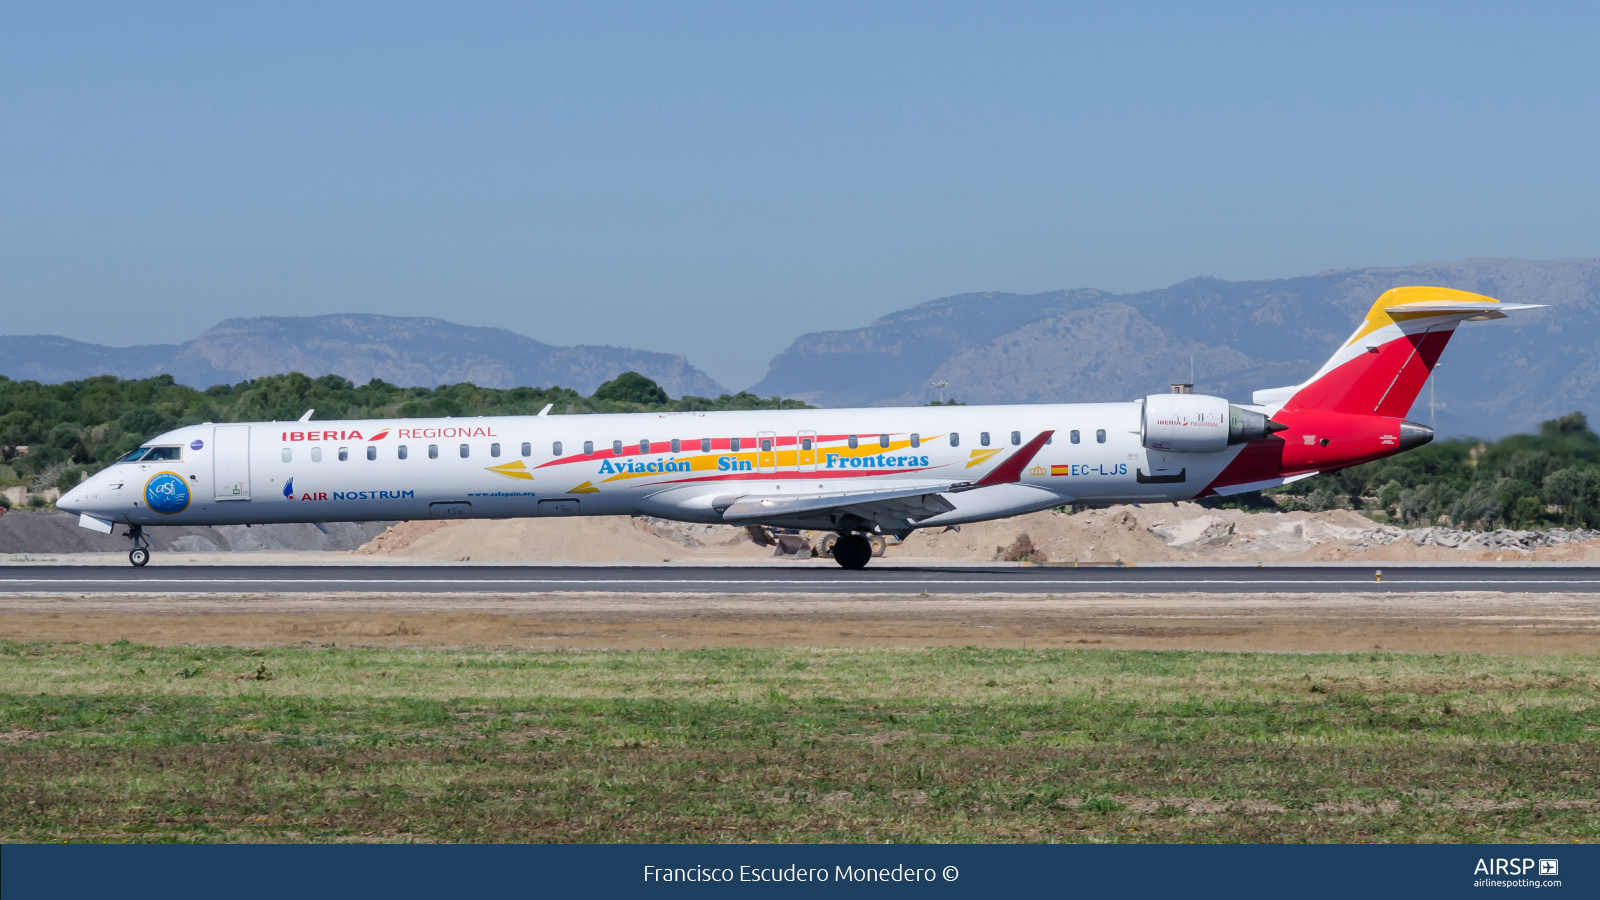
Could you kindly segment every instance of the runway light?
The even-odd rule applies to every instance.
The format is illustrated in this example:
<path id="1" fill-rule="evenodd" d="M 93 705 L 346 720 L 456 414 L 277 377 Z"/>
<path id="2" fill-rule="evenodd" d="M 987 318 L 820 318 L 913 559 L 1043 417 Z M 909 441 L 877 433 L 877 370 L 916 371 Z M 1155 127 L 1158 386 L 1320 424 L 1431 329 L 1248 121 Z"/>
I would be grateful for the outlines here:
<path id="1" fill-rule="evenodd" d="M 1382 576 L 1382 572 L 1380 568 L 1380 570 L 1376 570 L 1375 575 L 1375 581 L 1381 583 Z"/>

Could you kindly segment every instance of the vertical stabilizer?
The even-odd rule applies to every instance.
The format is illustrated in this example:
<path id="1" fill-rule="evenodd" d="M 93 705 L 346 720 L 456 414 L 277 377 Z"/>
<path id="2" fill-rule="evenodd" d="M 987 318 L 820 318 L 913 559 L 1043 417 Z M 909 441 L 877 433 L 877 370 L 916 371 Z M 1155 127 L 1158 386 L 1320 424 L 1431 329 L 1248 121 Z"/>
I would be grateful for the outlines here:
<path id="1" fill-rule="evenodd" d="M 1379 297 L 1356 330 L 1312 378 L 1300 385 L 1256 392 L 1255 402 L 1281 409 L 1313 409 L 1352 414 L 1405 417 L 1458 325 L 1463 321 L 1504 318 L 1506 312 L 1537 306 L 1504 304 L 1487 296 L 1452 289 L 1418 286 L 1391 289 Z"/>

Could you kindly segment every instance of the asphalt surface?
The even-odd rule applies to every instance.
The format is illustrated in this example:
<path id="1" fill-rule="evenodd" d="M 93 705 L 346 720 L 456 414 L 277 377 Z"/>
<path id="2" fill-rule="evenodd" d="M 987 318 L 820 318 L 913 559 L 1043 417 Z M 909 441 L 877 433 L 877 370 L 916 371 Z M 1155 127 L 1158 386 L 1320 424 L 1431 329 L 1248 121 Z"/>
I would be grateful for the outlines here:
<path id="1" fill-rule="evenodd" d="M 1373 570 L 1343 567 L 1194 567 L 1112 568 L 1012 567 L 955 568 L 898 566 L 849 571 L 834 568 L 806 567 L 454 566 L 158 566 L 148 567 L 64 566 L 7 566 L 0 570 L 0 592 L 122 593 L 371 592 L 421 593 L 594 591 L 615 592 L 934 594 L 1058 594 L 1080 592 L 1191 593 L 1457 592 L 1466 591 L 1600 593 L 1600 567 L 1390 567 L 1379 581 Z"/>

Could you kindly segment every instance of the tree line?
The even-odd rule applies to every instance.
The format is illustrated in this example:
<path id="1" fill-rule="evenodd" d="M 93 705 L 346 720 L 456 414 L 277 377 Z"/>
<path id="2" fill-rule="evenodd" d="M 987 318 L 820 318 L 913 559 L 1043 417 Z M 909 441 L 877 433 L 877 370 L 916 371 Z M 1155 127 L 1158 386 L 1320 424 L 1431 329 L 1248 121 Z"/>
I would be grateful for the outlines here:
<path id="1" fill-rule="evenodd" d="M 0 377 L 0 483 L 52 484 L 64 490 L 155 436 L 178 427 L 205 422 L 294 421 L 311 408 L 318 420 L 530 415 L 553 403 L 551 414 L 568 414 L 809 408 L 802 401 L 760 397 L 744 392 L 712 398 L 689 396 L 674 401 L 650 378 L 628 371 L 598 387 L 590 397 L 564 387 L 495 389 L 464 383 L 427 387 L 399 387 L 375 378 L 360 387 L 337 374 L 314 378 L 298 373 L 268 376 L 231 385 L 217 385 L 201 390 L 176 383 L 169 374 L 134 380 L 103 376 L 53 385 Z"/>

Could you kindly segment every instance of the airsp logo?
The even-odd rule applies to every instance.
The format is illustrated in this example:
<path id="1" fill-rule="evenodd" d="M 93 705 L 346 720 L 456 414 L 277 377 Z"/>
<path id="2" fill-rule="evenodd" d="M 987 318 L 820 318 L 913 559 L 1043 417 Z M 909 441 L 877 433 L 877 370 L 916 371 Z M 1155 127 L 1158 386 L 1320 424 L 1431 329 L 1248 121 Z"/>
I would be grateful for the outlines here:
<path id="1" fill-rule="evenodd" d="M 1530 858 L 1480 858 L 1474 870 L 1474 875 L 1523 875 L 1531 873 L 1534 868 L 1535 860 Z M 1538 859 L 1539 875 L 1558 875 L 1558 860 L 1552 859 Z"/>

